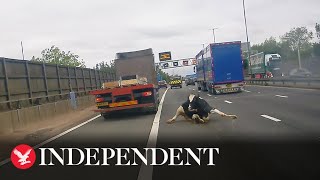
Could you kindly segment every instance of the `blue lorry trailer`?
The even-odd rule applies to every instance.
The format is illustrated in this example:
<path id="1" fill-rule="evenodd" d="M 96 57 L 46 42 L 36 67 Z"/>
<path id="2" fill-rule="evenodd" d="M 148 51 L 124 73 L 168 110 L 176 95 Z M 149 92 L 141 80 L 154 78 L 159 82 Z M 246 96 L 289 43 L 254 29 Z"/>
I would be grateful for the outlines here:
<path id="1" fill-rule="evenodd" d="M 209 45 L 204 49 L 199 52 L 196 56 L 197 63 L 196 68 L 197 82 L 198 90 L 207 91 L 214 94 L 220 94 L 227 93 L 240 92 L 243 90 L 244 82 L 243 60 L 242 56 L 241 43 L 240 41 L 235 41 L 233 42 L 214 43 Z"/>

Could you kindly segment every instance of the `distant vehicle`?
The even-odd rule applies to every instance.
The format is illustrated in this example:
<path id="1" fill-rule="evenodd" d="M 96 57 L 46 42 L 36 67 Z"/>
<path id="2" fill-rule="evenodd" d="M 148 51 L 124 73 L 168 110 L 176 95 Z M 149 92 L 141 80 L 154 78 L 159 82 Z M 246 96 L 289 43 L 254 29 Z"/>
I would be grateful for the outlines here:
<path id="1" fill-rule="evenodd" d="M 172 90 L 175 86 L 176 87 L 182 88 L 182 77 L 180 76 L 174 76 L 176 77 L 172 77 L 169 82 L 170 87 Z"/>
<path id="2" fill-rule="evenodd" d="M 306 69 L 302 68 L 301 69 L 297 68 L 299 69 L 294 69 L 290 71 L 289 76 L 292 77 L 308 77 L 312 76 L 312 73 Z"/>
<path id="3" fill-rule="evenodd" d="M 197 82 L 198 89 L 204 91 L 208 91 L 211 93 L 217 94 L 237 92 L 241 92 L 243 88 L 244 82 L 243 63 L 241 51 L 241 41 L 236 41 L 234 42 L 214 43 L 209 45 L 203 50 L 199 52 L 196 56 L 197 64 L 196 66 Z"/>
<path id="4" fill-rule="evenodd" d="M 193 75 L 186 75 L 185 80 L 185 82 L 186 86 L 191 85 L 195 85 L 196 79 L 196 74 L 191 74 Z"/>
<path id="5" fill-rule="evenodd" d="M 158 87 L 160 88 L 164 88 L 162 87 L 167 88 L 168 87 L 167 82 L 164 80 L 162 80 L 158 82 Z"/>
<path id="6" fill-rule="evenodd" d="M 109 113 L 123 110 L 134 109 L 141 109 L 143 108 L 156 113 L 158 108 L 159 101 L 158 86 L 154 64 L 154 56 L 151 48 L 132 52 L 117 53 L 115 61 L 116 75 L 118 80 L 116 81 L 103 83 L 102 89 L 92 91 L 89 93 L 96 96 L 96 103 L 97 109 L 93 110 L 96 112 L 100 112 L 103 117 L 106 119 Z"/>
<path id="7" fill-rule="evenodd" d="M 262 52 L 255 54 L 250 56 L 250 60 L 249 65 L 251 61 L 251 68 L 249 67 L 250 68 L 248 73 L 250 74 L 252 78 L 265 78 L 278 77 L 283 75 L 283 73 L 281 71 L 281 56 L 278 54 L 265 54 Z"/>

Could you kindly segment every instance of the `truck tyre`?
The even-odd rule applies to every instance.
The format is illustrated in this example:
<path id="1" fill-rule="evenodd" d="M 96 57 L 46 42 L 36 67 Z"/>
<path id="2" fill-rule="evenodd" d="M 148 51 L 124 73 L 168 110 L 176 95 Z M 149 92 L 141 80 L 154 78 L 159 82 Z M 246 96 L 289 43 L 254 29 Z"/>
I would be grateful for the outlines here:
<path id="1" fill-rule="evenodd" d="M 155 107 L 152 108 L 150 112 L 153 114 L 156 114 L 157 113 L 160 102 L 159 98 L 156 103 Z"/>
<path id="2" fill-rule="evenodd" d="M 206 84 L 206 88 L 209 93 L 210 93 L 214 92 L 211 90 L 213 89 L 211 85 L 209 84 L 210 85 Z"/>
<path id="3" fill-rule="evenodd" d="M 101 113 L 101 115 L 104 119 L 108 119 L 110 116 L 110 114 L 108 113 Z"/>
<path id="4" fill-rule="evenodd" d="M 217 94 L 214 88 L 212 88 L 211 91 L 212 94 L 217 95 Z"/>
<path id="5" fill-rule="evenodd" d="M 198 86 L 198 90 L 200 91 L 201 89 L 202 88 Z"/>

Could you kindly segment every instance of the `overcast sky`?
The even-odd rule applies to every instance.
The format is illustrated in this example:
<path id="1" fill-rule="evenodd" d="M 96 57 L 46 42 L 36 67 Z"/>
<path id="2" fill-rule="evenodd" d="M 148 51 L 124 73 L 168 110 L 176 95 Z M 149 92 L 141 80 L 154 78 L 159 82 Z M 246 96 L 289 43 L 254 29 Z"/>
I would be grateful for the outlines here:
<path id="1" fill-rule="evenodd" d="M 113 60 L 117 52 L 121 52 L 152 48 L 158 62 L 158 52 L 171 51 L 173 59 L 193 57 L 201 50 L 203 43 L 207 44 L 213 42 L 212 28 L 217 26 L 216 37 L 217 42 L 228 41 L 246 41 L 245 30 L 243 18 L 242 0 L 112 0 L 6 0 L 1 0 L 0 23 L 0 57 L 4 57 L 22 59 L 20 41 L 23 41 L 25 55 L 25 59 L 29 59 L 33 56 L 39 56 L 42 50 L 54 44 L 64 51 L 70 51 L 80 56 L 85 62 L 87 67 L 92 68 L 97 62 Z M 293 27 L 305 26 L 314 31 L 315 22 L 320 23 L 320 0 L 246 0 L 247 16 L 249 36 L 251 43 L 259 43 L 271 36 L 278 37 L 288 31 Z M 192 73 L 191 67 L 186 70 L 176 69 L 174 73 Z M 167 72 L 172 73 L 173 69 Z"/>

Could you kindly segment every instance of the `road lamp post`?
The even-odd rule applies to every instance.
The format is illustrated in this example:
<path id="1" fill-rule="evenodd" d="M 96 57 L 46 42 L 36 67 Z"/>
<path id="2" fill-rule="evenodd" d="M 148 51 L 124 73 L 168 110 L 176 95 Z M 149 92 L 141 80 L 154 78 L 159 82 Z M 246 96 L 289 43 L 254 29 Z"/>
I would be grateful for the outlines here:
<path id="1" fill-rule="evenodd" d="M 300 49 L 300 39 L 298 39 L 297 46 L 298 55 L 298 59 L 299 69 L 303 68 L 301 66 L 301 62 Z"/>
<path id="2" fill-rule="evenodd" d="M 23 44 L 21 40 L 21 45 L 22 57 L 24 61 L 24 53 Z"/>
<path id="3" fill-rule="evenodd" d="M 213 39 L 214 41 L 212 42 L 216 43 L 215 30 L 219 28 L 213 28 L 211 29 L 213 32 Z"/>
<path id="4" fill-rule="evenodd" d="M 244 20 L 246 32 L 247 50 L 248 48 L 248 60 L 250 68 L 250 74 L 252 75 L 251 63 L 250 58 L 251 53 L 249 41 L 248 30 L 247 26 L 246 11 L 245 4 L 245 0 L 243 0 L 243 8 Z"/>
<path id="5" fill-rule="evenodd" d="M 300 48 L 300 42 L 301 44 L 300 39 L 299 37 L 297 40 L 293 38 L 289 37 L 285 37 L 282 39 L 291 40 L 294 42 L 294 43 L 297 49 L 298 57 L 298 61 L 299 69 L 302 69 L 301 61 Z"/>

